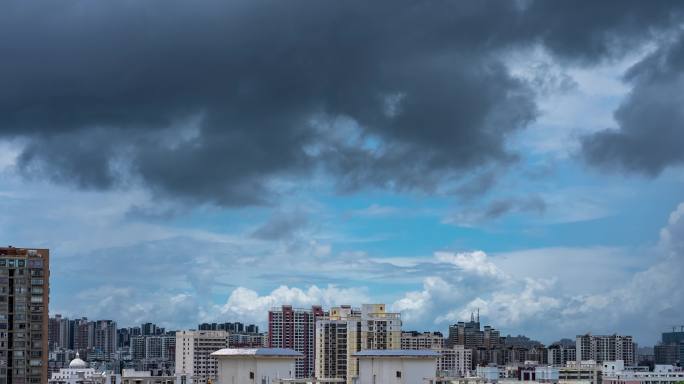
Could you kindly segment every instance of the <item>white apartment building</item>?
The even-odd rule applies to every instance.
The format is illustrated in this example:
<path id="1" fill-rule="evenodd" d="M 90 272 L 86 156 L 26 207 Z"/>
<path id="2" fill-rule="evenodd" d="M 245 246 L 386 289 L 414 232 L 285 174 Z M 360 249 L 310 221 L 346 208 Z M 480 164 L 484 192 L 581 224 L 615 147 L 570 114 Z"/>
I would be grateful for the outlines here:
<path id="1" fill-rule="evenodd" d="M 402 332 L 401 343 L 401 349 L 406 350 L 432 350 L 439 353 L 436 363 L 435 371 L 442 376 L 457 377 L 465 377 L 470 373 L 470 369 L 472 362 L 472 350 L 466 348 L 462 345 L 455 345 L 451 348 L 445 347 L 445 340 L 443 336 L 440 332 L 412 332 Z"/>
<path id="2" fill-rule="evenodd" d="M 401 349 L 411 350 L 434 349 L 443 349 L 445 342 L 444 337 L 441 332 L 421 332 L 411 331 L 407 332 L 405 331 L 401 333 Z"/>
<path id="3" fill-rule="evenodd" d="M 462 345 L 455 345 L 451 348 L 442 348 L 434 350 L 440 354 L 437 360 L 437 370 L 442 376 L 457 377 L 466 377 L 471 373 L 472 359 L 472 349 L 467 349 Z"/>
<path id="4" fill-rule="evenodd" d="M 559 382 L 564 383 L 576 383 L 597 384 L 602 381 L 602 367 L 592 360 L 585 360 L 583 361 L 568 361 L 564 367 L 559 367 Z"/>
<path id="5" fill-rule="evenodd" d="M 670 365 L 656 365 L 653 371 L 636 370 L 631 368 L 626 368 L 623 361 L 619 361 L 604 362 L 602 367 L 603 379 L 603 384 L 674 384 L 684 381 L 684 369 Z"/>
<path id="6" fill-rule="evenodd" d="M 476 377 L 484 379 L 487 383 L 496 382 L 504 376 L 502 370 L 497 366 L 476 366 Z"/>
<path id="7" fill-rule="evenodd" d="M 576 361 L 576 346 L 572 346 L 570 347 L 557 344 L 553 344 L 547 348 L 547 358 L 548 364 L 555 366 L 565 366 L 568 361 Z"/>
<path id="8" fill-rule="evenodd" d="M 596 335 L 587 334 L 576 336 L 576 360 L 580 361 L 585 360 L 593 360 L 597 362 L 623 360 L 627 366 L 635 364 L 636 346 L 631 336 L 613 335 Z"/>
<path id="9" fill-rule="evenodd" d="M 211 356 L 211 353 L 229 347 L 229 334 L 225 331 L 191 331 L 180 331 L 176 332 L 176 347 L 175 368 L 177 376 L 182 375 L 191 376 L 194 384 L 206 384 L 209 379 L 215 382 L 217 371 L 217 362 L 215 358 Z"/>

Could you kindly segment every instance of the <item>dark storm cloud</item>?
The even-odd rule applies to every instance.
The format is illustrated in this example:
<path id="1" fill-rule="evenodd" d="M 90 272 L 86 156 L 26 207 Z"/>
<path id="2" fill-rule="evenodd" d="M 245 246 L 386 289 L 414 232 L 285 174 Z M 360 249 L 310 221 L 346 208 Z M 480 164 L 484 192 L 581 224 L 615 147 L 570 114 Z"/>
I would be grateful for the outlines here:
<path id="1" fill-rule="evenodd" d="M 506 138 L 532 121 L 536 114 L 531 85 L 512 77 L 499 57 L 503 51 L 542 42 L 558 57 L 594 61 L 618 51 L 670 25 L 674 15 L 668 2 L 488 2 L 484 1 L 416 2 L 406 0 L 362 2 L 279 1 L 187 2 L 178 1 L 66 2 L 4 2 L 0 7 L 0 35 L 10 38 L 0 39 L 0 137 L 22 137 L 28 142 L 17 164 L 25 173 L 96 190 L 139 182 L 161 196 L 228 205 L 268 203 L 274 191 L 269 183 L 276 178 L 301 177 L 320 167 L 337 181 L 341 191 L 370 187 L 432 191 L 444 182 L 486 164 L 509 163 L 517 157 L 506 148 Z"/>
<path id="2" fill-rule="evenodd" d="M 610 0 L 608 1 L 531 1 L 526 8 L 524 23 L 521 27 L 526 33 L 541 42 L 552 53 L 558 57 L 572 61 L 590 63 L 609 58 L 620 57 L 624 52 L 653 37 L 658 35 L 668 28 L 679 25 L 681 21 L 683 4 L 676 0 L 651 2 L 636 0 Z"/>
<path id="3" fill-rule="evenodd" d="M 670 46 L 662 48 L 635 65 L 627 74 L 627 80 L 634 84 L 632 92 L 615 113 L 615 117 L 620 129 L 604 131 L 585 137 L 583 141 L 583 151 L 590 163 L 606 167 L 614 167 L 650 175 L 657 175 L 667 167 L 684 163 L 684 35 L 680 35 L 677 41 Z"/>

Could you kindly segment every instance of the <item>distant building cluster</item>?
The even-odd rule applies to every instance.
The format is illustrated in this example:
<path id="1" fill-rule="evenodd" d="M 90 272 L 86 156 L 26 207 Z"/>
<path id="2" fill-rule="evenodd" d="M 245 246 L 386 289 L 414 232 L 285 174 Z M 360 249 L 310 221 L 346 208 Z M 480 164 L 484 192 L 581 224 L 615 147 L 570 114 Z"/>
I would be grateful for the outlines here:
<path id="1" fill-rule="evenodd" d="M 109 372 L 121 375 L 125 372 L 130 377 L 136 377 L 142 373 L 148 373 L 152 377 L 198 377 L 197 383 L 207 383 L 202 377 L 210 378 L 215 376 L 215 364 L 208 357 L 210 353 L 222 348 L 263 347 L 266 343 L 266 335 L 259 333 L 258 326 L 252 324 L 246 325 L 242 323 L 200 323 L 197 331 L 170 331 L 153 323 L 144 323 L 139 326 L 117 328 L 117 323 L 111 320 L 90 320 L 86 318 L 70 319 L 58 314 L 49 318 L 47 343 L 49 354 L 47 365 L 49 373 L 57 373 L 64 369 L 69 369 L 72 362 L 77 358 L 87 363 L 90 370 L 94 372 Z M 180 362 L 181 366 L 177 368 L 175 362 Z"/>
<path id="2" fill-rule="evenodd" d="M 654 359 L 656 364 L 675 365 L 684 365 L 684 326 L 680 326 L 679 331 L 673 328 L 672 332 L 666 332 L 662 333 L 661 344 L 654 346 Z"/>
<path id="3" fill-rule="evenodd" d="M 684 331 L 663 333 L 662 343 L 655 348 L 655 360 L 640 355 L 631 335 L 578 335 L 573 339 L 563 339 L 548 346 L 524 336 L 503 336 L 492 326 L 480 324 L 479 314 L 472 314 L 469 321 L 461 321 L 449 326 L 447 335 L 434 331 L 408 331 L 402 329 L 401 313 L 389 312 L 385 304 L 365 304 L 358 308 L 350 306 L 297 308 L 287 305 L 271 309 L 268 314 L 268 331 L 260 334 L 258 326 L 234 322 L 199 324 L 195 330 L 168 331 L 152 323 L 145 323 L 135 327 L 119 328 L 110 320 L 67 319 L 58 314 L 49 320 L 50 369 L 54 377 L 50 384 L 71 383 L 62 379 L 81 371 L 91 376 L 92 383 L 115 384 L 139 382 L 141 377 L 149 377 L 146 382 L 184 384 L 233 383 L 225 377 L 231 371 L 236 360 L 247 359 L 251 364 L 258 353 L 265 354 L 254 367 L 254 377 L 271 380 L 260 382 L 370 384 L 375 374 L 375 384 L 406 381 L 377 381 L 380 376 L 387 377 L 387 369 L 394 370 L 394 379 L 423 377 L 435 384 L 440 383 L 479 384 L 516 382 L 578 384 L 675 384 L 663 379 L 666 371 L 669 377 L 681 377 L 679 347 L 684 344 Z M 645 362 L 658 364 L 649 368 L 636 364 Z M 265 358 L 270 353 L 280 357 Z"/>

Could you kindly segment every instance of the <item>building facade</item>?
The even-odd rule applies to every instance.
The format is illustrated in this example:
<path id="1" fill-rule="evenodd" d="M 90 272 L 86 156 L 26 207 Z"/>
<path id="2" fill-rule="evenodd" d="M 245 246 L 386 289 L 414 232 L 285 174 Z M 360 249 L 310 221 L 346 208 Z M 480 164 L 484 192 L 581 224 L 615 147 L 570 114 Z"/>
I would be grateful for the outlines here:
<path id="1" fill-rule="evenodd" d="M 399 384 L 406 383 L 424 383 L 426 378 L 434 377 L 436 361 L 438 357 L 438 353 L 432 350 L 407 350 L 395 349 L 393 350 L 365 350 L 357 352 L 353 355 L 354 359 L 358 360 L 359 372 L 355 380 L 356 384 L 385 384 L 395 383 Z"/>
<path id="2" fill-rule="evenodd" d="M 360 310 L 345 306 L 331 308 L 328 316 L 324 317 L 316 322 L 316 344 L 315 373 L 317 378 L 344 378 L 348 383 L 352 383 L 352 379 L 358 375 L 358 368 L 357 359 L 353 357 L 354 353 L 364 350 L 392 350 L 401 348 L 401 319 L 400 314 L 387 312 L 385 304 L 364 304 Z"/>
<path id="3" fill-rule="evenodd" d="M 217 363 L 215 358 L 211 356 L 211 353 L 229 347 L 229 334 L 225 331 L 191 331 L 180 331 L 176 332 L 175 345 L 175 371 L 177 376 L 191 376 L 194 384 L 206 384 L 210 380 L 215 382 L 217 373 Z"/>
<path id="4" fill-rule="evenodd" d="M 281 379 L 288 381 L 294 379 L 295 361 L 303 357 L 301 353 L 288 348 L 265 348 L 237 349 L 227 348 L 212 353 L 212 357 L 218 361 L 218 374 L 215 383 L 220 384 L 265 383 L 271 384 L 275 381 Z"/>
<path id="5" fill-rule="evenodd" d="M 684 361 L 684 327 L 683 325 L 680 331 L 673 330 L 672 332 L 666 332 L 662 333 L 661 344 L 654 346 L 654 356 L 655 364 L 668 365 L 679 365 L 681 366 Z"/>
<path id="6" fill-rule="evenodd" d="M 631 336 L 613 335 L 595 335 L 587 334 L 576 336 L 576 361 L 592 360 L 597 362 L 623 360 L 626 365 L 634 365 L 636 357 L 636 346 Z"/>
<path id="7" fill-rule="evenodd" d="M 604 369 L 602 380 L 604 384 L 675 384 L 684 382 L 684 372 L 682 368 L 669 365 L 655 365 L 653 371 L 642 371 L 625 369 L 621 361 L 618 361 L 619 369 Z"/>
<path id="8" fill-rule="evenodd" d="M 468 349 L 461 345 L 456 345 L 450 348 L 443 348 L 436 350 L 439 354 L 437 361 L 437 370 L 442 376 L 457 377 L 466 377 L 470 375 L 472 363 L 472 350 Z"/>
<path id="9" fill-rule="evenodd" d="M 21 384 L 46 383 L 48 379 L 48 361 L 49 313 L 49 249 L 31 249 L 8 247 L 0 249 L 0 384 L 14 383 Z"/>
<path id="10" fill-rule="evenodd" d="M 105 361 L 109 361 L 113 359 L 117 350 L 117 326 L 115 321 L 109 320 L 97 320 L 89 324 L 92 334 L 92 346 L 94 351 L 98 357 Z"/>
<path id="11" fill-rule="evenodd" d="M 554 344 L 549 346 L 547 350 L 548 356 L 548 364 L 555 366 L 565 366 L 568 361 L 576 361 L 576 346 L 566 346 L 559 344 Z"/>
<path id="12" fill-rule="evenodd" d="M 441 332 L 426 332 L 406 331 L 401 333 L 401 349 L 410 350 L 432 349 L 437 350 L 444 348 L 445 342 L 444 338 Z"/>
<path id="13" fill-rule="evenodd" d="M 284 305 L 280 308 L 274 308 L 269 311 L 268 324 L 269 328 L 268 335 L 268 346 L 271 348 L 288 348 L 303 354 L 296 362 L 295 377 L 300 378 L 313 377 L 315 366 L 315 332 L 316 320 L 326 315 L 320 306 L 313 306 L 309 309 L 298 309 L 288 305 Z M 258 328 L 254 326 L 253 330 L 258 331 Z"/>

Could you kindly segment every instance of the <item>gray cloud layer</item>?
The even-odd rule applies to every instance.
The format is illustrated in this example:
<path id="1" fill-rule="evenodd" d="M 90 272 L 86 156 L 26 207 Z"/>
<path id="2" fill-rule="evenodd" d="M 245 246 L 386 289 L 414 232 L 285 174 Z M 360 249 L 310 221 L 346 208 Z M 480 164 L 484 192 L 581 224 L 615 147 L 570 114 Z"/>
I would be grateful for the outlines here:
<path id="1" fill-rule="evenodd" d="M 649 175 L 657 175 L 669 166 L 684 163 L 684 35 L 680 34 L 675 42 L 664 46 L 631 68 L 625 79 L 634 84 L 632 92 L 615 113 L 615 117 L 619 124 L 619 130 L 603 131 L 584 138 L 583 147 L 585 155 L 591 163 L 607 167 L 615 167 L 631 171 L 635 171 Z"/>
<path id="2" fill-rule="evenodd" d="M 24 173 L 86 188 L 105 189 L 140 182 L 160 196 L 225 205 L 263 204 L 272 200 L 272 179 L 307 176 L 319 167 L 337 180 L 342 191 L 369 187 L 431 190 L 471 169 L 515 161 L 516 155 L 506 148 L 506 138 L 532 121 L 537 113 L 532 85 L 511 76 L 501 58 L 506 51 L 541 43 L 559 59 L 587 64 L 613 57 L 671 27 L 681 14 L 681 3 L 611 2 L 429 2 L 395 1 L 353 2 L 266 1 L 202 2 L 163 1 L 101 3 L 74 1 L 59 4 L 6 2 L 0 6 L 0 34 L 13 38 L 0 40 L 0 138 L 22 138 L 26 144 L 17 164 Z M 634 103 L 649 92 L 679 90 L 678 84 L 655 83 L 652 75 L 635 76 Z M 604 146 L 624 146 L 618 138 L 598 136 L 584 144 L 591 159 L 600 164 Z M 628 103 L 617 114 L 639 127 Z M 678 158 L 670 154 L 654 165 L 658 170 Z M 663 121 L 662 134 L 682 132 Z M 621 151 L 616 149 L 609 153 L 619 160 Z"/>

